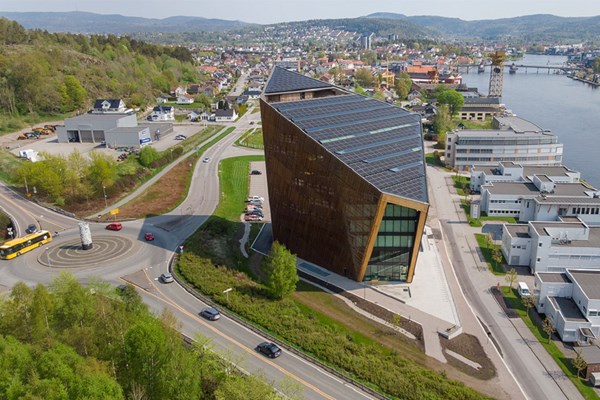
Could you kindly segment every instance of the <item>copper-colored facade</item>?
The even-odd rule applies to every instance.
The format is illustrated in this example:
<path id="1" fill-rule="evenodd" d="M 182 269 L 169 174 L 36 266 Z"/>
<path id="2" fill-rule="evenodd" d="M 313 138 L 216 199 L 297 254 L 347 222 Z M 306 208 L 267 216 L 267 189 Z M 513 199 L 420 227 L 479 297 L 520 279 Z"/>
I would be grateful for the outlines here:
<path id="1" fill-rule="evenodd" d="M 269 195 L 274 239 L 284 244 L 301 258 L 357 281 L 412 281 L 428 208 L 427 203 L 383 192 L 341 160 L 292 121 L 284 116 L 273 105 L 284 99 L 290 101 L 331 95 L 340 89 L 334 88 L 313 92 L 279 93 L 274 96 L 264 95 L 261 99 L 261 112 Z"/>

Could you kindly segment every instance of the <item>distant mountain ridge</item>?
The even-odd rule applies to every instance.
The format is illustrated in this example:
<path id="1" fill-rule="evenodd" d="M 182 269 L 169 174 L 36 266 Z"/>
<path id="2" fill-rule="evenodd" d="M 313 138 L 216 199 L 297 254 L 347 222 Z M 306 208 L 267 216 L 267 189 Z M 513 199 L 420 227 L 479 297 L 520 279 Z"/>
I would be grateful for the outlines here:
<path id="1" fill-rule="evenodd" d="M 221 31 L 241 28 L 254 25 L 246 22 L 217 19 L 211 19 L 200 17 L 176 16 L 160 19 L 126 16 L 115 14 L 108 15 L 74 11 L 70 12 L 6 12 L 0 11 L 0 16 L 16 21 L 27 29 L 42 29 L 51 32 L 124 34 L 139 32 L 156 32 L 175 33 L 180 32 Z"/>
<path id="2" fill-rule="evenodd" d="M 600 16 L 580 17 L 563 17 L 547 14 L 538 14 L 509 18 L 467 21 L 457 18 L 434 16 L 409 16 L 393 13 L 374 13 L 366 16 L 368 18 L 408 21 L 424 28 L 431 29 L 441 33 L 459 38 L 477 38 L 489 40 L 508 39 L 506 38 L 534 40 L 597 40 L 600 33 Z"/>
<path id="3" fill-rule="evenodd" d="M 372 33 L 383 36 L 392 33 L 400 33 L 403 38 L 411 34 L 417 37 L 426 37 L 442 39 L 485 40 L 548 41 L 598 41 L 600 36 L 600 16 L 580 17 L 562 17 L 544 14 L 539 14 L 510 18 L 468 21 L 457 18 L 434 16 L 408 16 L 396 13 L 380 12 L 357 18 L 326 19 L 290 22 L 269 25 L 287 25 L 300 26 L 304 24 L 327 26 L 333 29 L 343 28 L 365 34 Z M 188 16 L 177 16 L 160 19 L 124 16 L 116 14 L 108 15 L 85 12 L 4 12 L 0 11 L 0 15 L 18 22 L 27 29 L 41 29 L 53 32 L 129 34 L 142 32 L 150 33 L 214 32 L 234 30 L 266 25 L 253 24 L 241 21 L 235 21 Z"/>

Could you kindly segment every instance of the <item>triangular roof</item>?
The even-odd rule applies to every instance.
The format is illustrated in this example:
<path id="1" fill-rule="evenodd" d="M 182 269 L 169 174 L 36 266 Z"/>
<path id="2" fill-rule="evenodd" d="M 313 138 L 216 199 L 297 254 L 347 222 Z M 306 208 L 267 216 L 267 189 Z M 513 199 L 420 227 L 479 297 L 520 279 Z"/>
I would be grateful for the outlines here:
<path id="1" fill-rule="evenodd" d="M 289 92 L 313 89 L 333 87 L 332 85 L 316 79 L 308 77 L 281 67 L 275 67 L 268 81 L 264 90 L 264 93 L 272 93 Z"/>

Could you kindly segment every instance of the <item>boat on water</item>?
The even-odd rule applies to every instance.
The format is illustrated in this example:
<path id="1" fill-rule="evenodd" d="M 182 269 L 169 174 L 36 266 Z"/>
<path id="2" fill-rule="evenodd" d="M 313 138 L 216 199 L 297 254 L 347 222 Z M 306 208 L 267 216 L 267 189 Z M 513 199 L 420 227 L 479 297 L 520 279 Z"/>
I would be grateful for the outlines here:
<path id="1" fill-rule="evenodd" d="M 509 73 L 511 74 L 515 74 L 517 72 L 518 68 L 514 63 L 510 66 Z"/>
<path id="2" fill-rule="evenodd" d="M 485 72 L 485 67 L 483 63 L 479 65 L 478 69 L 478 73 L 482 73 Z"/>

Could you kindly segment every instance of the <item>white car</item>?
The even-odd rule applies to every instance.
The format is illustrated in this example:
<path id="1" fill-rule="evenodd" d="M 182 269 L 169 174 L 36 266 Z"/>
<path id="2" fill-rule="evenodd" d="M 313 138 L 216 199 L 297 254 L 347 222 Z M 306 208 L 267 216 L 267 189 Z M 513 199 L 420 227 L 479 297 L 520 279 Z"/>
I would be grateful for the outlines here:
<path id="1" fill-rule="evenodd" d="M 247 198 L 247 202 L 260 202 L 260 203 L 264 202 L 264 198 L 259 196 L 258 196 L 254 195 L 256 196 L 251 196 Z"/>

